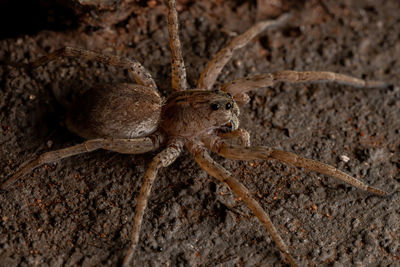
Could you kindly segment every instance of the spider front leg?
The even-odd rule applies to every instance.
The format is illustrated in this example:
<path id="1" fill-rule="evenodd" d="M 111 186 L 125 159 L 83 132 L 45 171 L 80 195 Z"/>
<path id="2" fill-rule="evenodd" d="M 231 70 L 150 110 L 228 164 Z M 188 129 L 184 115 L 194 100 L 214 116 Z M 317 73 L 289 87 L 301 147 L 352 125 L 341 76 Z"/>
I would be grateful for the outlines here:
<path id="1" fill-rule="evenodd" d="M 80 144 L 65 148 L 44 153 L 37 158 L 29 162 L 21 169 L 1 184 L 0 189 L 4 190 L 14 183 L 20 178 L 28 174 L 36 168 L 46 163 L 54 162 L 65 158 L 80 154 L 91 152 L 98 149 L 103 149 L 115 151 L 120 153 L 137 154 L 145 153 L 157 149 L 163 141 L 163 137 L 160 135 L 155 135 L 150 137 L 131 139 L 94 139 L 86 141 Z"/>
<path id="2" fill-rule="evenodd" d="M 26 66 L 27 67 L 35 68 L 45 64 L 51 61 L 56 60 L 62 57 L 78 58 L 84 60 L 92 60 L 100 62 L 109 65 L 113 66 L 120 67 L 127 69 L 131 72 L 137 84 L 149 87 L 156 88 L 157 87 L 149 72 L 137 61 L 112 55 L 106 55 L 92 51 L 88 50 L 70 47 L 65 47 L 52 52 L 45 56 L 43 56 L 31 63 Z M 21 67 L 21 65 L 15 64 L 10 64 L 17 67 Z"/>
<path id="3" fill-rule="evenodd" d="M 379 81 L 367 81 L 350 76 L 333 72 L 319 71 L 306 71 L 302 72 L 298 71 L 285 70 L 280 72 L 270 73 L 243 78 L 232 81 L 223 85 L 221 89 L 222 90 L 231 94 L 240 104 L 244 104 L 248 99 L 246 92 L 260 88 L 272 86 L 279 82 L 297 83 L 316 82 L 332 82 L 362 88 L 384 88 L 389 87 L 387 83 Z"/>
<path id="4" fill-rule="evenodd" d="M 251 143 L 250 138 L 250 133 L 243 129 L 238 129 L 233 131 L 224 133 L 218 133 L 218 137 L 219 137 L 223 139 L 239 139 L 240 143 L 243 147 L 250 147 Z M 218 142 L 219 138 L 217 138 L 216 142 L 217 140 Z"/>
<path id="5" fill-rule="evenodd" d="M 182 144 L 177 142 L 172 144 L 162 151 L 153 159 L 148 168 L 146 172 L 141 190 L 137 202 L 135 215 L 134 219 L 134 223 L 131 236 L 131 243 L 128 251 L 125 257 L 123 262 L 123 266 L 125 267 L 129 266 L 134 254 L 136 246 L 139 240 L 139 235 L 145 209 L 146 209 L 152 186 L 154 182 L 157 175 L 158 171 L 161 167 L 166 167 L 173 163 L 177 157 L 181 154 L 182 148 Z"/>
<path id="6" fill-rule="evenodd" d="M 197 88 L 205 89 L 210 90 L 213 86 L 216 80 L 222 69 L 231 58 L 235 50 L 239 49 L 245 46 L 257 35 L 269 27 L 278 26 L 286 22 L 290 15 L 284 14 L 276 20 L 261 21 L 257 23 L 245 32 L 231 40 L 227 46 L 219 51 L 214 57 L 207 65 L 201 74 L 199 79 Z"/>
<path id="7" fill-rule="evenodd" d="M 187 147 L 191 153 L 194 157 L 196 162 L 210 175 L 214 177 L 220 181 L 227 184 L 232 191 L 241 199 L 260 221 L 264 225 L 274 241 L 285 257 L 289 262 L 291 266 L 298 266 L 294 259 L 291 255 L 287 246 L 279 234 L 268 215 L 263 209 L 259 203 L 253 198 L 247 188 L 236 179 L 232 175 L 232 174 L 212 159 L 204 147 L 190 143 Z"/>
<path id="8" fill-rule="evenodd" d="M 210 150 L 226 158 L 238 160 L 252 160 L 259 159 L 263 160 L 274 159 L 299 167 L 324 174 L 334 177 L 354 186 L 354 187 L 382 196 L 387 196 L 388 193 L 380 189 L 370 186 L 332 166 L 327 164 L 302 157 L 290 152 L 276 150 L 266 147 L 257 147 L 245 148 L 238 146 L 229 145 L 223 142 L 216 142 L 211 139 L 204 139 L 203 141 Z"/>
<path id="9" fill-rule="evenodd" d="M 188 86 L 187 84 L 186 71 L 182 54 L 182 50 L 179 35 L 179 26 L 175 0 L 168 0 L 168 5 L 169 9 L 168 14 L 168 21 L 170 41 L 171 57 L 172 79 L 171 78 L 172 88 L 175 92 L 180 91 L 187 90 Z"/>

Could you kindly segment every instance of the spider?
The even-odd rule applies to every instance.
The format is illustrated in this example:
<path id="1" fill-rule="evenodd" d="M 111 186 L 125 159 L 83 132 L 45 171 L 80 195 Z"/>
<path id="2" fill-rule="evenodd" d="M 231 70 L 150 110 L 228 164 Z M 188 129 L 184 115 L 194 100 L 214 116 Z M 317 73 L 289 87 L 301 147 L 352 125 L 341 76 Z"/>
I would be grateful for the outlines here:
<path id="1" fill-rule="evenodd" d="M 1 189 L 5 189 L 40 165 L 76 155 L 102 149 L 128 154 L 138 154 L 161 150 L 154 158 L 147 169 L 137 202 L 129 248 L 123 261 L 123 266 L 129 266 L 139 240 L 140 229 L 152 186 L 160 168 L 168 166 L 178 158 L 185 148 L 191 153 L 197 163 L 209 174 L 228 186 L 246 205 L 266 228 L 287 261 L 293 266 L 297 266 L 296 261 L 265 211 L 246 188 L 227 170 L 210 157 L 209 150 L 226 158 L 236 160 L 275 159 L 292 165 L 335 177 L 360 189 L 385 197 L 387 192 L 368 185 L 337 169 L 332 166 L 287 152 L 261 146 L 251 148 L 249 132 L 239 127 L 240 107 L 249 102 L 248 91 L 271 86 L 278 82 L 298 83 L 311 82 L 335 82 L 358 87 L 382 88 L 389 86 L 384 82 L 366 81 L 338 73 L 317 71 L 300 72 L 296 71 L 283 71 L 237 79 L 224 84 L 218 90 L 214 90 L 215 81 L 223 68 L 233 55 L 234 51 L 247 45 L 254 37 L 267 28 L 284 24 L 291 17 L 286 13 L 277 19 L 259 22 L 242 34 L 233 38 L 227 46 L 218 52 L 203 70 L 195 89 L 188 88 L 178 31 L 178 17 L 174 0 L 168 0 L 168 20 L 170 41 L 172 74 L 171 85 L 173 92 L 165 101 L 158 92 L 156 84 L 147 70 L 136 60 L 100 54 L 96 52 L 69 47 L 65 47 L 40 58 L 28 65 L 34 68 L 63 57 L 72 57 L 84 60 L 95 60 L 103 63 L 128 69 L 134 77 L 136 84 L 115 84 L 89 90 L 78 100 L 67 114 L 66 125 L 70 131 L 86 139 L 83 143 L 69 147 L 45 153 L 27 163 L 17 172 L 1 184 Z"/>

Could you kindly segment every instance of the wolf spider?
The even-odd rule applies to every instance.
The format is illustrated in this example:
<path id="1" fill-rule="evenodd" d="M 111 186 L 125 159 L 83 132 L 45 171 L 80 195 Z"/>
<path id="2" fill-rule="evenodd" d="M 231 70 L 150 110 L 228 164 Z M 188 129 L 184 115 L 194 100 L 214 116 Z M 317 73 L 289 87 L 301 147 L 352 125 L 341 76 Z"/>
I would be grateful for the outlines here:
<path id="1" fill-rule="evenodd" d="M 95 60 L 103 63 L 128 69 L 134 77 L 136 84 L 105 85 L 101 88 L 89 90 L 76 102 L 76 108 L 67 113 L 66 124 L 69 130 L 88 140 L 80 144 L 45 153 L 28 163 L 3 183 L 0 188 L 5 189 L 40 165 L 76 155 L 102 149 L 128 154 L 139 154 L 162 149 L 151 162 L 145 174 L 143 183 L 137 203 L 134 219 L 130 246 L 123 261 L 124 267 L 130 264 L 139 240 L 139 235 L 143 217 L 154 181 L 160 168 L 168 166 L 175 161 L 186 147 L 200 166 L 210 175 L 229 186 L 254 214 L 265 227 L 288 262 L 293 266 L 297 265 L 288 248 L 261 205 L 254 199 L 249 191 L 228 171 L 210 157 L 208 150 L 229 159 L 239 160 L 274 159 L 313 171 L 332 176 L 363 190 L 382 196 L 388 195 L 385 191 L 369 186 L 332 166 L 287 152 L 261 146 L 250 147 L 250 134 L 245 130 L 239 128 L 239 107 L 250 101 L 247 92 L 260 88 L 272 86 L 278 82 L 300 83 L 309 82 L 335 82 L 358 87 L 387 87 L 386 82 L 366 81 L 338 73 L 317 71 L 300 72 L 296 71 L 283 71 L 248 77 L 231 81 L 223 85 L 217 90 L 212 89 L 219 74 L 236 50 L 243 47 L 257 35 L 268 27 L 281 25 L 287 21 L 289 15 L 283 15 L 276 20 L 260 21 L 242 34 L 233 38 L 227 46 L 218 52 L 201 73 L 196 89 L 188 88 L 178 31 L 178 18 L 174 0 L 168 0 L 168 16 L 171 56 L 173 94 L 164 101 L 158 92 L 156 84 L 147 70 L 137 61 L 121 57 L 104 55 L 91 51 L 67 47 L 58 50 L 31 63 L 29 67 L 37 67 L 50 61 L 65 57 L 79 58 L 83 60 Z M 228 141 L 233 139 L 237 141 L 235 145 Z"/>

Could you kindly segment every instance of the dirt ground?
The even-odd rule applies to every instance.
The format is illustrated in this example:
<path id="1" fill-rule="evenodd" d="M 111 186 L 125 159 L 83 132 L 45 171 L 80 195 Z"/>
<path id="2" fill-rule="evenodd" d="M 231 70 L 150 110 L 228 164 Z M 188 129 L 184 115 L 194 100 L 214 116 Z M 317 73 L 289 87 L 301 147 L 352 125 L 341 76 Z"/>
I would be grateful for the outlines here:
<path id="1" fill-rule="evenodd" d="M 272 161 L 237 162 L 213 156 L 236 175 L 246 185 L 268 213 L 292 252 L 302 266 L 400 266 L 400 27 L 400 4 L 398 0 L 376 1 L 315 0 L 289 7 L 294 18 L 282 28 L 268 30 L 238 52 L 219 77 L 218 84 L 249 75 L 288 69 L 301 70 L 328 70 L 392 83 L 388 89 L 356 89 L 341 85 L 325 84 L 279 85 L 252 93 L 250 104 L 242 108 L 242 127 L 250 131 L 253 145 L 271 146 L 331 164 L 371 185 L 395 193 L 385 198 L 374 196 L 328 177 Z M 0 191 L 0 266 L 113 266 L 121 263 L 129 241 L 137 196 L 146 167 L 154 154 L 134 156 L 102 151 L 95 151 L 41 167 L 6 191 Z M 286 263 L 265 229 L 250 212 L 225 186 L 217 182 L 198 167 L 188 153 L 184 153 L 171 167 L 161 170 L 152 192 L 134 261 L 135 266 L 282 266 Z M 4 180 L 16 171 L 21 164 L 45 151 L 66 147 L 83 141 L 65 129 L 63 122 L 64 110 L 59 100 L 69 101 L 73 95 L 97 84 L 131 81 L 126 71 L 93 62 L 66 59 L 28 72 L 0 65 L 0 179 Z M 165 6 L 159 4 L 151 7 L 141 6 L 140 10 L 117 24 L 106 27 L 76 26 L 75 22 L 59 28 L 48 25 L 27 32 L 22 28 L 17 32 L 7 31 L 0 41 L 0 60 L 26 63 L 45 53 L 67 45 L 135 58 L 148 68 L 164 96 L 170 93 L 170 59 Z M 181 36 L 190 85 L 194 86 L 206 62 L 234 36 L 269 14 L 260 1 L 180 1 Z"/>

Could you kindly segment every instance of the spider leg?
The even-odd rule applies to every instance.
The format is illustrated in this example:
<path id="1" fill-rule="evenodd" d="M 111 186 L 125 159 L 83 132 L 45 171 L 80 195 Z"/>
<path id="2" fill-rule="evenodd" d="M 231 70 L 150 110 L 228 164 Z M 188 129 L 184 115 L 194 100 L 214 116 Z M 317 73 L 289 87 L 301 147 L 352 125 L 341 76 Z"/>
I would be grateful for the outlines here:
<path id="1" fill-rule="evenodd" d="M 175 92 L 180 91 L 187 90 L 188 86 L 186 76 L 186 71 L 182 55 L 181 42 L 180 44 L 179 34 L 178 27 L 179 29 L 178 17 L 176 9 L 176 5 L 175 0 L 168 0 L 169 11 L 168 14 L 168 21 L 170 40 L 171 57 L 172 79 L 172 88 Z"/>
<path id="2" fill-rule="evenodd" d="M 257 23 L 245 32 L 237 36 L 229 42 L 227 46 L 220 50 L 214 57 L 207 65 L 201 74 L 199 79 L 197 88 L 210 90 L 213 86 L 216 80 L 222 69 L 232 56 L 234 51 L 245 46 L 257 35 L 266 29 L 267 27 L 278 26 L 284 23 L 288 20 L 289 16 L 288 14 L 284 14 L 276 20 L 261 21 Z"/>
<path id="3" fill-rule="evenodd" d="M 303 72 L 286 70 L 278 72 L 237 79 L 227 83 L 222 86 L 221 90 L 231 93 L 235 98 L 242 99 L 246 92 L 259 88 L 272 86 L 278 82 L 298 83 L 315 82 L 333 82 L 356 87 L 371 88 L 384 88 L 388 86 L 388 83 L 377 81 L 367 81 L 350 76 L 333 72 L 319 71 L 305 71 Z"/>
<path id="4" fill-rule="evenodd" d="M 374 187 L 370 186 L 330 165 L 320 162 L 302 157 L 290 152 L 275 150 L 268 147 L 257 147 L 245 148 L 238 146 L 229 145 L 223 142 L 219 142 L 211 141 L 211 139 L 204 139 L 206 146 L 214 152 L 226 158 L 238 160 L 251 160 L 260 159 L 265 160 L 272 159 L 276 159 L 285 163 L 291 164 L 297 167 L 301 167 L 313 171 L 332 176 L 354 186 L 354 187 L 382 196 L 387 196 L 389 193 Z"/>
<path id="5" fill-rule="evenodd" d="M 221 182 L 225 183 L 229 186 L 231 190 L 235 192 L 240 198 L 254 214 L 265 227 L 278 247 L 285 256 L 285 257 L 289 262 L 291 266 L 297 266 L 296 262 L 291 255 L 288 248 L 282 239 L 277 230 L 270 219 L 268 215 L 263 209 L 259 203 L 253 198 L 247 188 L 236 179 L 232 175 L 232 174 L 212 159 L 204 147 L 197 145 L 198 146 L 189 145 L 188 147 L 189 151 L 194 155 L 195 160 L 206 172 L 217 179 Z"/>
<path id="6" fill-rule="evenodd" d="M 131 72 L 136 82 L 141 85 L 149 87 L 157 88 L 157 87 L 149 72 L 138 61 L 117 56 L 111 55 L 106 55 L 92 51 L 78 48 L 68 47 L 64 47 L 44 56 L 43 56 L 26 66 L 27 67 L 35 68 L 45 64 L 51 61 L 56 60 L 62 57 L 79 58 L 83 60 L 92 60 L 100 62 L 109 65 L 113 66 L 120 67 L 127 69 Z M 14 66 L 18 66 L 15 63 Z"/>
<path id="7" fill-rule="evenodd" d="M 36 168 L 46 163 L 54 162 L 58 160 L 76 155 L 93 151 L 101 148 L 108 150 L 116 151 L 120 153 L 139 154 L 157 149 L 160 145 L 159 137 L 143 137 L 145 138 L 129 139 L 95 139 L 89 140 L 77 145 L 57 150 L 46 152 L 35 159 L 23 165 L 26 165 L 0 185 L 0 189 L 5 189 L 11 185 L 20 178 L 28 174 Z"/>
<path id="8" fill-rule="evenodd" d="M 166 167 L 173 163 L 180 154 L 182 150 L 182 145 L 178 144 L 174 144 L 169 146 L 158 154 L 152 161 L 149 166 L 146 172 L 141 190 L 137 202 L 133 228 L 131 238 L 131 243 L 128 251 L 123 261 L 123 266 L 128 267 L 135 251 L 136 246 L 139 240 L 139 235 L 144 213 L 147 206 L 148 201 L 152 186 L 157 175 L 158 171 L 161 167 Z"/>
<path id="9" fill-rule="evenodd" d="M 236 138 L 240 140 L 240 144 L 245 147 L 250 147 L 251 142 L 250 139 L 250 133 L 243 129 L 238 129 L 230 132 L 222 133 L 218 133 L 218 137 L 222 138 L 223 139 L 236 139 Z"/>

